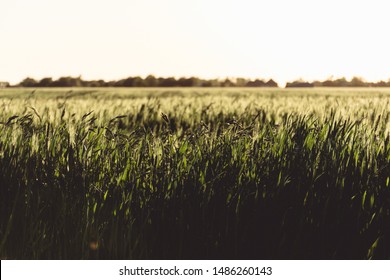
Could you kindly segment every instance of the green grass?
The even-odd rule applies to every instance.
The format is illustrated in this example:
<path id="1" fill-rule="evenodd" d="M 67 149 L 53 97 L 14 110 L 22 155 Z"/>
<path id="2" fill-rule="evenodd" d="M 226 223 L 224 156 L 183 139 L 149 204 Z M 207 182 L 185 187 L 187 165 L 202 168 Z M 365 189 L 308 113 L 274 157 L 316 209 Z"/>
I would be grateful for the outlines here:
<path id="1" fill-rule="evenodd" d="M 235 259 L 390 259 L 390 181 L 389 90 L 325 89 L 300 90 L 266 89 L 175 89 L 39 89 L 34 93 L 25 89 L 0 90 L 0 257 L 15 259 Z"/>

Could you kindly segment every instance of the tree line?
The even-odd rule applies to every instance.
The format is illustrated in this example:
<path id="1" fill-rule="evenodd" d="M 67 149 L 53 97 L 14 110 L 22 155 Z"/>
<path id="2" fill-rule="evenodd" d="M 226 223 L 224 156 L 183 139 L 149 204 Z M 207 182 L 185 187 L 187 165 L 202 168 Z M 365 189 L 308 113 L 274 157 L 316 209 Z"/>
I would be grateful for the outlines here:
<path id="1" fill-rule="evenodd" d="M 266 81 L 262 79 L 233 78 L 219 79 L 203 79 L 196 77 L 187 78 L 183 77 L 179 78 L 171 77 L 166 78 L 150 75 L 145 78 L 138 76 L 117 80 L 109 81 L 101 80 L 84 80 L 80 77 L 72 77 L 68 76 L 59 78 L 55 80 L 51 77 L 47 77 L 40 80 L 36 80 L 29 77 L 14 86 L 7 82 L 0 82 L 0 88 L 11 87 L 278 87 L 278 84 L 272 79 Z M 330 78 L 324 81 L 317 81 L 309 82 L 301 79 L 291 82 L 286 82 L 286 88 L 303 87 L 390 87 L 390 79 L 387 81 L 371 82 L 367 82 L 363 79 L 358 77 L 353 77 L 350 81 L 343 77 L 336 79 Z"/>
<path id="2" fill-rule="evenodd" d="M 183 77 L 178 79 L 171 77 L 166 78 L 150 75 L 145 78 L 139 76 L 133 77 L 129 77 L 124 79 L 111 81 L 97 80 L 84 80 L 80 77 L 60 77 L 59 79 L 55 80 L 49 77 L 41 79 L 39 81 L 29 77 L 25 79 L 15 86 L 19 87 L 278 87 L 278 85 L 275 81 L 271 79 L 267 81 L 259 79 L 252 80 L 243 78 L 212 79 L 210 80 L 193 77 L 187 78 Z"/>
<path id="3" fill-rule="evenodd" d="M 368 82 L 364 81 L 364 79 L 358 77 L 354 77 L 350 80 L 349 81 L 344 77 L 336 79 L 331 78 L 324 81 L 320 81 L 308 82 L 300 79 L 286 84 L 286 88 L 299 87 L 390 87 L 390 78 L 386 83 L 385 81 L 373 82 Z"/>

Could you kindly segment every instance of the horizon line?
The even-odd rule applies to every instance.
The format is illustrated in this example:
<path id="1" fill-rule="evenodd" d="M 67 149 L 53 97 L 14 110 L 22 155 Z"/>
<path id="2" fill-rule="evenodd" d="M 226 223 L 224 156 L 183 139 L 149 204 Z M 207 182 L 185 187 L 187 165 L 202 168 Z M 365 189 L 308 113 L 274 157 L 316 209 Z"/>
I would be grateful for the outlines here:
<path id="1" fill-rule="evenodd" d="M 51 79 L 54 81 L 64 78 L 80 79 L 82 81 L 89 82 L 94 81 L 115 82 L 132 78 L 141 78 L 143 81 L 149 77 L 153 77 L 156 79 L 168 79 L 172 78 L 176 80 L 185 79 L 192 79 L 190 78 L 198 79 L 202 81 L 218 81 L 220 82 L 230 80 L 228 81 L 237 82 L 237 80 L 242 79 L 249 81 L 260 81 L 267 82 L 272 81 L 276 82 L 279 87 L 278 79 L 272 78 L 255 77 L 241 76 L 220 76 L 209 78 L 204 77 L 195 75 L 185 75 L 181 76 L 177 75 L 163 75 L 159 76 L 154 74 L 142 75 L 132 75 L 120 78 L 114 79 L 97 78 L 93 79 L 84 79 L 82 74 L 78 75 L 63 75 L 55 77 L 56 76 L 42 76 L 41 78 L 37 78 L 32 75 L 27 76 L 18 82 L 10 82 L 6 80 L 0 80 L 0 83 L 7 83 L 11 86 L 16 86 L 22 83 L 24 80 L 29 79 L 35 80 L 37 82 L 41 81 L 44 79 Z M 345 80 L 346 82 L 350 82 L 356 79 L 362 82 L 370 84 L 377 83 L 386 82 L 390 82 L 390 76 L 387 80 L 383 79 L 373 80 L 368 80 L 362 76 L 353 76 L 350 78 L 343 76 L 335 77 L 332 75 L 325 79 L 306 79 L 302 77 L 290 80 L 291 81 L 283 80 L 280 85 L 285 85 L 297 82 L 306 83 L 311 83 L 331 81 L 336 81 Z"/>

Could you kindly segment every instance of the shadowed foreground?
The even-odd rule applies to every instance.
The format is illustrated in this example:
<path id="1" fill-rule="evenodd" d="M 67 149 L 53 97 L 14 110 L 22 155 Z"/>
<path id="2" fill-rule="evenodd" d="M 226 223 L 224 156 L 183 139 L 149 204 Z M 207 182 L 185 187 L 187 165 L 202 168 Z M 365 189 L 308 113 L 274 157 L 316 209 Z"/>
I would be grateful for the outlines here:
<path id="1" fill-rule="evenodd" d="M 79 117 L 73 115 L 66 118 L 65 112 L 54 121 L 36 111 L 8 118 L 0 126 L 0 234 L 0 257 L 14 259 L 222 259 L 390 259 L 390 139 L 385 127 L 390 115 L 373 116 L 368 124 L 335 116 L 334 112 L 318 117 L 313 115 L 283 114 L 277 123 L 275 116 L 260 109 L 250 111 L 237 116 L 228 112 L 209 112 L 210 107 L 204 106 L 199 119 L 181 118 L 173 112 L 161 115 L 154 107 L 143 106 L 136 113 L 109 119 L 99 119 L 92 113 Z"/>

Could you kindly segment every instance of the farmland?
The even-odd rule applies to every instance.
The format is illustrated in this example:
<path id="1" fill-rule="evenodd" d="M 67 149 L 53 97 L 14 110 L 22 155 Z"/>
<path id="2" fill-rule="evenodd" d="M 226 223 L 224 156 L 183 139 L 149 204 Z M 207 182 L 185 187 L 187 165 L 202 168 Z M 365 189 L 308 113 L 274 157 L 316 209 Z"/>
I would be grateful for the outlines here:
<path id="1" fill-rule="evenodd" d="M 0 89 L 0 257 L 12 259 L 390 259 L 390 89 L 338 89 L 318 88 L 308 89 L 176 88 L 138 89 L 106 88 Z"/>

